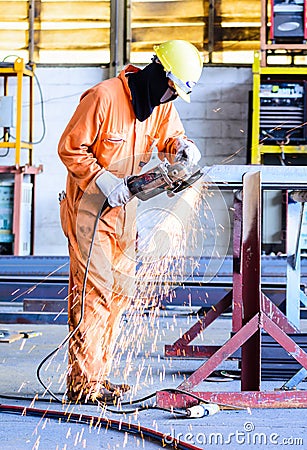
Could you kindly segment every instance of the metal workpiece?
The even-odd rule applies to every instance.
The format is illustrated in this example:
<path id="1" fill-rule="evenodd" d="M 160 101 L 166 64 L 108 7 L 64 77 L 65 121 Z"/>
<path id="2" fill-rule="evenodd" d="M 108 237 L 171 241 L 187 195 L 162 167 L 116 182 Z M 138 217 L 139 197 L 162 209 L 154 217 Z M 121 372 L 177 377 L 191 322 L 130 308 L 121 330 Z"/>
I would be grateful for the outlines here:
<path id="1" fill-rule="evenodd" d="M 289 334 L 293 333 L 299 335 L 299 328 L 288 319 L 272 302 L 262 291 L 261 276 L 261 207 L 262 171 L 257 171 L 254 166 L 253 171 L 245 172 L 243 176 L 243 191 L 242 202 L 235 197 L 234 212 L 233 244 L 234 248 L 233 281 L 233 289 L 214 307 L 213 311 L 202 317 L 171 346 L 166 347 L 166 355 L 175 355 L 207 358 L 202 365 L 180 384 L 176 394 L 171 394 L 164 392 L 157 392 L 157 405 L 165 407 L 180 407 L 194 405 L 196 398 L 220 404 L 228 404 L 239 407 L 270 408 L 307 408 L 307 393 L 290 390 L 285 390 L 266 392 L 261 391 L 261 377 L 262 335 L 264 331 L 274 340 L 300 365 L 307 370 L 307 354 Z M 205 381 L 217 368 L 222 363 L 232 356 L 239 349 L 241 349 L 241 392 L 203 392 L 195 389 L 201 382 Z M 220 347 L 191 345 L 192 341 L 229 307 L 232 303 L 233 331 L 231 337 Z M 228 181 L 235 182 L 242 173 L 230 171 Z M 270 183 L 275 180 L 269 177 L 268 171 L 266 181 Z M 295 304 L 299 305 L 300 295 L 295 300 Z M 185 392 L 196 396 L 192 400 Z M 301 381 L 304 373 L 295 379 Z M 216 180 L 218 173 L 218 169 L 215 174 Z"/>
<path id="2" fill-rule="evenodd" d="M 213 165 L 212 167 L 206 166 L 202 169 L 204 174 L 204 180 L 208 185 L 213 184 L 217 186 L 222 190 L 233 189 L 238 189 L 242 188 L 242 182 L 244 174 L 249 173 L 261 172 L 261 184 L 263 189 L 285 189 L 289 190 L 296 189 L 307 190 L 307 166 L 284 166 L 254 165 Z"/>

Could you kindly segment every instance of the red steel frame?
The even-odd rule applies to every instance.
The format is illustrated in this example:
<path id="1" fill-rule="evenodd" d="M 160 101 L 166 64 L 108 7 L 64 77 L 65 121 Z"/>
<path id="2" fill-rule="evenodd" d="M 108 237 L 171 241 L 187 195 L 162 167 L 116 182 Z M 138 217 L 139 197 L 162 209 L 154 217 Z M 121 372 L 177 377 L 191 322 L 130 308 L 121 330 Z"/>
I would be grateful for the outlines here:
<path id="1" fill-rule="evenodd" d="M 18 256 L 21 251 L 20 232 L 22 224 L 21 223 L 21 214 L 22 192 L 22 186 L 25 175 L 30 175 L 30 179 L 33 186 L 33 190 L 31 220 L 31 245 L 30 254 L 34 255 L 34 241 L 35 219 L 35 202 L 36 186 L 35 182 L 37 174 L 41 173 L 43 169 L 42 165 L 37 167 L 28 165 L 22 166 L 16 165 L 14 166 L 0 166 L 0 174 L 11 175 L 14 179 L 14 194 L 13 217 L 13 227 L 14 243 L 13 247 L 14 249 L 13 254 Z"/>
<path id="2" fill-rule="evenodd" d="M 270 3 L 270 35 L 270 39 L 273 40 L 274 38 L 274 0 L 271 0 Z"/>
<path id="3" fill-rule="evenodd" d="M 157 405 L 164 407 L 188 407 L 197 404 L 198 400 L 188 395 L 188 391 L 206 401 L 235 406 L 261 408 L 307 408 L 307 392 L 282 390 L 270 392 L 261 392 L 261 330 L 265 331 L 271 336 L 307 370 L 307 354 L 286 334 L 300 332 L 287 319 L 285 315 L 261 292 L 261 172 L 247 172 L 243 177 L 243 195 L 242 202 L 237 194 L 234 204 L 235 208 L 233 230 L 233 290 L 222 299 L 204 317 L 200 319 L 172 345 L 165 346 L 165 356 L 196 357 L 208 358 L 201 366 L 177 387 L 177 391 L 186 391 L 187 395 L 179 392 L 157 391 Z M 193 390 L 205 379 L 224 361 L 241 347 L 241 392 L 200 392 Z M 232 304 L 232 324 L 234 335 L 221 347 L 215 346 L 189 345 L 195 338 Z"/>

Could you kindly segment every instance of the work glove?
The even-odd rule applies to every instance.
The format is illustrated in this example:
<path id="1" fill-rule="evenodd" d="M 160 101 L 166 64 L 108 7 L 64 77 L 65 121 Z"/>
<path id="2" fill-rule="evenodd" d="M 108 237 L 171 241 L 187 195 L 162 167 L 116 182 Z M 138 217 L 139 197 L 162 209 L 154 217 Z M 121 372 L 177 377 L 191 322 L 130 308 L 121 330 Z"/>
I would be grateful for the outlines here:
<path id="1" fill-rule="evenodd" d="M 96 184 L 101 191 L 105 196 L 110 206 L 113 207 L 125 205 L 133 196 L 128 187 L 126 178 L 119 178 L 114 175 L 108 171 L 104 171 L 96 180 Z"/>
<path id="2" fill-rule="evenodd" d="M 199 150 L 195 144 L 193 142 L 183 138 L 178 138 L 176 141 L 176 148 L 177 150 L 175 160 L 176 162 L 181 161 L 185 161 L 190 165 L 196 165 L 199 161 L 201 158 L 201 154 Z"/>

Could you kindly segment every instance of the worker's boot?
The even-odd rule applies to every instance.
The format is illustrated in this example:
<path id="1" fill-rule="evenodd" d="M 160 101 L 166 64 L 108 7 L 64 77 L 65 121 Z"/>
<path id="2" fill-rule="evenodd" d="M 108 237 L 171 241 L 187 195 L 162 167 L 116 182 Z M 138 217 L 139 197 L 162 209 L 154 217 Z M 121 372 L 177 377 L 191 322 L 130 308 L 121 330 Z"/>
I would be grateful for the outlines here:
<path id="1" fill-rule="evenodd" d="M 122 394 L 123 394 L 129 391 L 131 388 L 128 384 L 122 383 L 118 384 L 110 382 L 109 380 L 105 380 L 103 383 L 103 387 L 107 389 L 108 391 L 113 392 L 119 392 Z"/>
<path id="2" fill-rule="evenodd" d="M 119 389 L 110 390 L 105 387 L 101 387 L 99 391 L 95 391 L 94 389 L 88 389 L 84 388 L 78 392 L 71 390 L 73 389 L 68 389 L 67 395 L 67 399 L 69 402 L 81 404 L 94 404 L 101 403 L 109 405 L 116 405 L 121 398 L 124 392 Z"/>

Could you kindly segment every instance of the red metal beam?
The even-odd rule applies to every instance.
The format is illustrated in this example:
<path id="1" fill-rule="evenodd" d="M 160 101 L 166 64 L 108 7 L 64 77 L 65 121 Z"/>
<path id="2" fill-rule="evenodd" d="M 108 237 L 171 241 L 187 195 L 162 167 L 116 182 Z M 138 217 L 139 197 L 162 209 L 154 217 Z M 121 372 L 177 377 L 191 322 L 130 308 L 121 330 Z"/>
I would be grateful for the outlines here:
<path id="1" fill-rule="evenodd" d="M 259 172 L 248 173 L 243 176 L 243 186 L 242 215 L 238 204 L 236 217 L 238 222 L 235 227 L 236 233 L 234 251 L 237 257 L 236 265 L 234 269 L 233 311 L 237 316 L 233 322 L 236 333 L 190 376 L 179 385 L 175 393 L 161 391 L 157 393 L 157 405 L 164 407 L 184 407 L 193 405 L 201 399 L 216 403 L 242 407 L 269 408 L 307 408 L 307 392 L 285 391 L 261 392 L 261 330 L 263 329 L 271 336 L 292 356 L 307 369 L 307 355 L 284 331 L 297 331 L 261 291 L 261 173 Z M 194 388 L 208 377 L 219 365 L 233 354 L 240 346 L 242 349 L 241 392 L 216 393 L 212 392 L 194 392 Z M 187 350 L 188 343 L 210 323 L 221 314 L 218 309 L 209 318 L 200 320 L 176 342 L 178 348 Z M 191 356 L 197 356 L 197 346 L 190 347 Z M 240 216 L 242 223 L 242 231 L 239 226 Z M 208 352 L 208 346 L 202 349 Z M 196 348 L 196 355 L 192 351 Z"/>
<path id="2" fill-rule="evenodd" d="M 241 260 L 242 218 L 242 191 L 237 191 L 234 196 L 234 203 L 233 226 L 233 289 L 232 322 L 232 331 L 237 332 L 242 326 L 243 309 L 242 288 Z"/>
<path id="3" fill-rule="evenodd" d="M 247 323 L 253 317 L 260 314 L 261 308 L 261 229 L 260 221 L 261 219 L 261 171 L 253 173 L 246 173 L 243 178 L 242 229 L 241 262 L 242 284 L 243 316 L 242 324 Z M 241 389 L 244 391 L 259 391 L 261 383 L 261 328 L 258 326 L 257 330 L 251 334 L 242 347 L 241 355 L 242 359 L 241 366 Z"/>
<path id="4" fill-rule="evenodd" d="M 262 293 L 261 296 L 262 310 L 283 330 L 288 333 L 298 333 L 299 331 L 294 325 L 289 322 L 287 318 L 282 312 L 266 295 Z"/>
<path id="5" fill-rule="evenodd" d="M 200 345 L 190 345 L 176 348 L 172 345 L 165 345 L 165 356 L 170 357 L 178 357 L 207 358 L 213 355 L 221 346 L 208 345 L 210 346 Z"/>
<path id="6" fill-rule="evenodd" d="M 219 365 L 219 364 L 225 360 L 230 356 L 258 330 L 259 324 L 259 318 L 257 314 L 235 334 L 189 377 L 178 386 L 178 389 L 187 390 L 189 391 L 206 379 Z"/>
<path id="7" fill-rule="evenodd" d="M 307 391 L 287 391 L 281 390 L 272 392 L 258 391 L 228 392 L 213 392 L 193 391 L 192 395 L 207 402 L 224 405 L 240 408 L 260 408 L 264 409 L 275 408 L 307 408 Z M 170 391 L 158 391 L 156 395 L 157 405 L 161 407 L 169 408 L 173 407 L 180 408 L 186 408 L 198 404 L 199 402 L 196 398 L 184 393 L 177 393 Z"/>
<path id="8" fill-rule="evenodd" d="M 20 240 L 21 218 L 22 192 L 23 174 L 22 172 L 16 172 L 14 175 L 14 195 L 13 218 L 13 224 L 12 229 L 14 237 L 13 250 L 14 255 L 20 255 Z"/>
<path id="9" fill-rule="evenodd" d="M 297 343 L 293 340 L 275 323 L 265 314 L 263 314 L 262 319 L 262 325 L 264 330 L 271 336 L 297 361 L 307 370 L 307 355 L 304 350 L 301 349 Z"/>
<path id="10" fill-rule="evenodd" d="M 224 296 L 214 307 L 207 312 L 205 316 L 201 318 L 186 332 L 171 346 L 167 346 L 169 351 L 172 349 L 175 351 L 178 349 L 185 349 L 189 343 L 193 340 L 206 328 L 218 317 L 227 309 L 231 306 L 232 300 L 232 290 Z"/>

